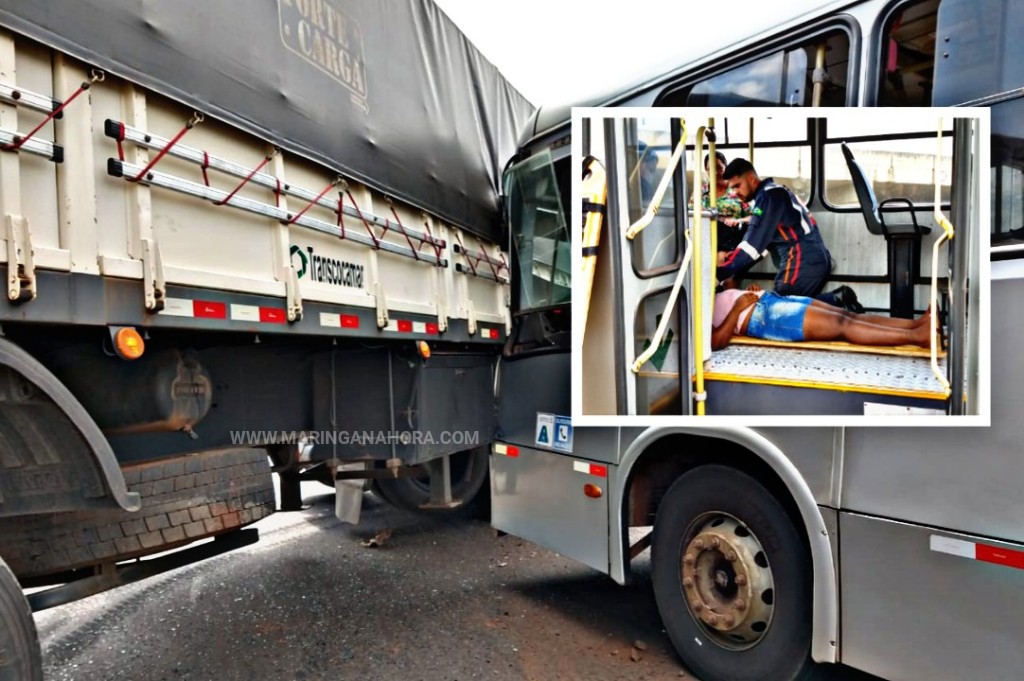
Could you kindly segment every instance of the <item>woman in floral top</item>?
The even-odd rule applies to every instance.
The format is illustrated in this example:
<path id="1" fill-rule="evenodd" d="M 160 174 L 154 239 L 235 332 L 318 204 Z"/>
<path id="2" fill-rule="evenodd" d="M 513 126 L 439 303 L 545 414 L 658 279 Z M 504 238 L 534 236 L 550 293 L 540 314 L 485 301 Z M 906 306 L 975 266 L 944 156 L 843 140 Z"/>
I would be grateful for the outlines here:
<path id="1" fill-rule="evenodd" d="M 748 203 L 743 201 L 730 190 L 727 181 L 722 178 L 727 163 L 724 153 L 716 151 L 716 201 L 718 212 L 717 251 L 730 252 L 736 248 L 743 239 L 750 217 L 751 211 Z M 710 184 L 705 180 L 702 184 L 702 208 L 710 211 Z M 704 161 L 704 169 L 708 170 L 710 155 L 706 155 Z"/>

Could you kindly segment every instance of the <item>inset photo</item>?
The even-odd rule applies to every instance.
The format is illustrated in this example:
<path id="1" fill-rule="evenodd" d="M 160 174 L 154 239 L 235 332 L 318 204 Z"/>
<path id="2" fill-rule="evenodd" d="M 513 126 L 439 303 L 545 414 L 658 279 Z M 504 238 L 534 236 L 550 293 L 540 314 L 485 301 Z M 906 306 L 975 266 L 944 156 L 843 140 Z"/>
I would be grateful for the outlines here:
<path id="1" fill-rule="evenodd" d="M 607 416 L 742 417 L 741 423 L 864 425 L 987 425 L 989 316 L 988 301 L 989 193 L 988 111 L 971 109 L 839 110 L 811 115 L 801 110 L 697 109 L 574 110 L 573 133 L 580 232 L 573 252 L 574 418 L 608 424 Z"/>

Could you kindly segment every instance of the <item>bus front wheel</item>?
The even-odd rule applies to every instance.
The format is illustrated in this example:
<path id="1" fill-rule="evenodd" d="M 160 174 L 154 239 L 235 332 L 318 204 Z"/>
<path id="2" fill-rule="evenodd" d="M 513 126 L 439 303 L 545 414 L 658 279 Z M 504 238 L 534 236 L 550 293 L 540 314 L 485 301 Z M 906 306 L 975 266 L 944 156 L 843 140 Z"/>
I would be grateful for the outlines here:
<path id="1" fill-rule="evenodd" d="M 0 558 L 0 681 L 43 681 L 40 644 L 30 608 L 15 577 L 6 564 Z"/>
<path id="2" fill-rule="evenodd" d="M 723 466 L 708 465 L 689 471 L 674 482 L 662 500 L 655 519 L 652 552 L 652 579 L 657 605 L 668 635 L 679 655 L 698 677 L 710 681 L 790 681 L 814 677 L 816 667 L 810 659 L 812 576 L 809 553 L 787 513 L 772 493 L 748 474 Z"/>

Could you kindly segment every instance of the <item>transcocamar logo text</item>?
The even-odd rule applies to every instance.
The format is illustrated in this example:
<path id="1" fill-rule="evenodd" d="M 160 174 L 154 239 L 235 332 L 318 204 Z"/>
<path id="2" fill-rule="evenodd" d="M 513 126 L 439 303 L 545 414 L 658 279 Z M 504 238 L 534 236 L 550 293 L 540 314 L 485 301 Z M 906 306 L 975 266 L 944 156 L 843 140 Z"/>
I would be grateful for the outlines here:
<path id="1" fill-rule="evenodd" d="M 291 262 L 299 279 L 307 278 L 314 282 L 331 284 L 345 287 L 358 288 L 363 288 L 364 270 L 364 265 L 317 255 L 313 247 L 308 245 L 304 251 L 299 245 L 291 245 L 290 250 Z"/>

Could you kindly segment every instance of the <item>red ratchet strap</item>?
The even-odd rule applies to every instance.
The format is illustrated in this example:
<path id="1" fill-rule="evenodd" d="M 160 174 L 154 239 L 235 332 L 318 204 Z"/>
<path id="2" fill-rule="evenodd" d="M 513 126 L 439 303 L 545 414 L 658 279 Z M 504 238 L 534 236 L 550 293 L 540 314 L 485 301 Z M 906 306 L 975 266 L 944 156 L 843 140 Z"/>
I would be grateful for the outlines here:
<path id="1" fill-rule="evenodd" d="M 193 114 L 193 116 L 169 143 L 162 149 L 158 153 L 135 177 L 127 179 L 131 182 L 137 182 L 145 177 L 150 170 L 170 151 L 184 135 L 196 125 L 204 120 L 202 115 L 197 112 Z"/>
<path id="2" fill-rule="evenodd" d="M 203 154 L 203 161 L 201 165 L 201 170 L 204 182 L 204 183 L 208 188 L 210 185 L 208 176 L 209 162 L 209 157 L 208 153 L 204 149 Z"/>
<path id="3" fill-rule="evenodd" d="M 23 137 L 16 137 L 12 143 L 3 146 L 1 150 L 8 151 L 16 151 L 38 133 L 44 126 L 58 115 L 72 102 L 80 95 L 84 92 L 89 89 L 92 83 L 104 80 L 105 75 L 102 71 L 94 70 L 90 81 L 83 82 L 78 89 L 61 104 L 47 115 L 39 124 Z"/>
<path id="4" fill-rule="evenodd" d="M 420 260 L 418 248 L 414 247 L 411 239 L 405 229 L 394 208 L 389 203 L 389 207 L 401 233 L 405 237 L 410 248 L 412 250 L 413 256 L 416 261 Z M 421 244 L 422 246 L 422 239 Z"/>
<path id="5" fill-rule="evenodd" d="M 341 181 L 337 179 L 329 184 L 323 191 L 312 200 L 298 213 L 287 221 L 286 224 L 293 224 L 300 218 L 329 191 Z"/>
<path id="6" fill-rule="evenodd" d="M 373 241 L 375 250 L 380 248 L 380 240 L 373 231 L 370 224 L 365 218 L 363 213 L 357 204 L 349 189 L 345 189 L 345 193 L 348 197 L 364 225 L 365 226 L 370 237 Z M 343 211 L 339 208 L 339 224 L 342 229 L 342 238 L 344 238 Z M 340 204 L 343 209 L 343 200 Z"/>
<path id="7" fill-rule="evenodd" d="M 434 250 L 434 251 L 439 264 L 441 260 L 441 255 L 443 247 L 442 243 L 434 238 L 430 229 L 428 220 L 424 219 L 424 226 L 427 236 L 427 240 L 425 240 Z"/>
<path id="8" fill-rule="evenodd" d="M 499 273 L 504 264 L 504 259 L 502 255 L 502 263 L 500 263 L 501 267 L 495 267 L 496 262 L 489 256 L 487 254 L 481 239 L 477 238 L 477 242 L 481 252 L 486 259 L 487 264 L 490 268 L 495 279 L 500 281 L 499 277 Z"/>
<path id="9" fill-rule="evenodd" d="M 118 130 L 118 134 L 116 138 L 116 143 L 119 161 L 124 161 L 125 157 L 123 143 L 125 136 L 125 126 L 123 122 L 117 122 Z"/>
<path id="10" fill-rule="evenodd" d="M 215 206 L 220 206 L 229 202 L 242 187 L 249 183 L 256 173 L 260 171 L 267 163 L 271 161 L 276 153 L 276 150 L 270 154 L 266 155 L 262 161 L 222 200 L 213 202 Z M 204 150 L 204 163 L 208 158 Z M 204 167 L 204 181 L 206 178 L 206 173 Z M 207 179 L 207 186 L 209 184 Z"/>

